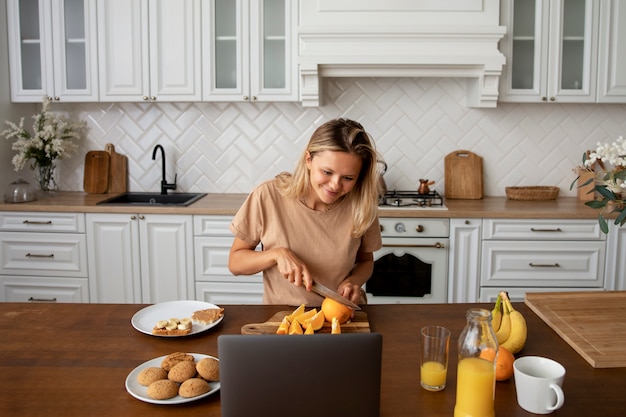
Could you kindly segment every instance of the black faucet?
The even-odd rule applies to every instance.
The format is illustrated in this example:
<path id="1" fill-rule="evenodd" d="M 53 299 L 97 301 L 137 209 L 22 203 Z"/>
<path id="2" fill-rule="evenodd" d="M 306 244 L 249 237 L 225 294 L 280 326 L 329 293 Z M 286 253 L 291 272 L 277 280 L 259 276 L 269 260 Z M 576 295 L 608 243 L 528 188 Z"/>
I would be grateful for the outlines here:
<path id="1" fill-rule="evenodd" d="M 166 165 L 165 152 L 163 148 L 160 144 L 157 144 L 153 151 L 152 160 L 155 160 L 157 152 L 160 148 L 162 160 L 162 170 L 161 191 L 161 195 L 166 195 L 168 190 L 176 190 L 176 186 L 177 174 L 175 174 L 175 179 L 173 184 L 167 183 L 166 176 Z"/>

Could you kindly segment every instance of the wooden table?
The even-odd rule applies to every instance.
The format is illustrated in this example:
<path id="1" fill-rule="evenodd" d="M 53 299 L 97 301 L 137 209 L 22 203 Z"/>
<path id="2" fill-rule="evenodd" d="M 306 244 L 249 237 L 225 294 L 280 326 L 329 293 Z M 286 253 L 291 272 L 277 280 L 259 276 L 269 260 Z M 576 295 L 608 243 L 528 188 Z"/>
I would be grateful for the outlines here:
<path id="1" fill-rule="evenodd" d="M 0 303 L 0 416 L 139 416 L 154 417 L 170 415 L 207 417 L 220 415 L 220 396 L 216 394 L 194 402 L 173 406 L 154 405 L 137 400 L 126 392 L 124 382 L 130 371 L 143 362 L 176 351 L 203 353 L 217 356 L 217 336 L 221 334 L 238 334 L 244 324 L 265 321 L 277 311 L 288 309 L 283 306 L 226 306 L 225 318 L 218 326 L 204 333 L 183 338 L 157 338 L 137 332 L 130 324 L 131 316 L 144 305 Z M 457 352 L 456 341 L 465 323 L 465 312 L 472 304 L 447 304 L 443 305 L 373 305 L 365 307 L 373 331 L 383 334 L 381 416 L 452 416 L 455 402 Z M 623 385 L 626 380 L 626 368 L 594 369 L 522 303 L 515 303 L 516 307 L 527 317 L 530 338 L 521 354 L 546 356 L 561 362 L 567 370 L 564 386 L 566 404 L 552 415 L 559 416 L 622 416 L 624 411 Z M 418 329 L 425 324 L 440 324 L 452 330 L 450 369 L 446 390 L 434 393 L 426 391 L 419 387 L 418 342 Z M 496 383 L 496 417 L 533 416 L 517 406 L 514 381 Z"/>

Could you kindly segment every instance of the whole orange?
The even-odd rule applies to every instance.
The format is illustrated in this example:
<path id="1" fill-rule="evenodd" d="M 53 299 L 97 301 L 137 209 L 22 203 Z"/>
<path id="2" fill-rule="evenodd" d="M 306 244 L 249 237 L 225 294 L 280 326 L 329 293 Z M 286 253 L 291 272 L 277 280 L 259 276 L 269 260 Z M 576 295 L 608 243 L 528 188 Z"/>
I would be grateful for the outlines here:
<path id="1" fill-rule="evenodd" d="M 508 350 L 500 345 L 498 352 L 496 363 L 496 381 L 503 381 L 507 380 L 513 376 L 514 372 L 513 367 L 513 363 L 515 359 L 514 355 Z"/>
<path id="2" fill-rule="evenodd" d="M 329 298 L 325 298 L 321 305 L 321 310 L 323 313 L 326 321 L 331 322 L 333 317 L 336 317 L 340 324 L 347 322 L 351 317 L 352 313 L 352 309 L 334 300 Z"/>

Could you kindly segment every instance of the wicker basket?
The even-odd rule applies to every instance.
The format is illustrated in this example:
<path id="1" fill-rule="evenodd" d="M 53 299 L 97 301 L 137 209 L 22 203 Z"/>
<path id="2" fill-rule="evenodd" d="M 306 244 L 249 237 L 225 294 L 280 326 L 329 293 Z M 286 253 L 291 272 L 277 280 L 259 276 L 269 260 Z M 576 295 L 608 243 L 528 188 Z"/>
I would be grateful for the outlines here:
<path id="1" fill-rule="evenodd" d="M 505 189 L 507 197 L 512 200 L 551 200 L 556 199 L 559 193 L 559 188 L 552 186 L 525 186 L 521 187 L 506 187 Z"/>

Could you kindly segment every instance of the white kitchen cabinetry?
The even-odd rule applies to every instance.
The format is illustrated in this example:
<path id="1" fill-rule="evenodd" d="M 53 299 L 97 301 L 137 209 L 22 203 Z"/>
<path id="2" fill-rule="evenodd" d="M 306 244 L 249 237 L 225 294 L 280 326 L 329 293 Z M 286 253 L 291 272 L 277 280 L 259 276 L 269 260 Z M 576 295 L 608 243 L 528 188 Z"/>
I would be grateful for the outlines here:
<path id="1" fill-rule="evenodd" d="M 98 101 L 97 64 L 96 15 L 95 0 L 7 0 L 7 18 L 11 88 L 11 99 L 15 102 L 41 102 L 43 96 L 47 96 L 50 100 L 71 102 Z"/>
<path id="2" fill-rule="evenodd" d="M 606 243 L 606 237 L 600 230 L 597 220 L 557 220 L 539 219 L 535 220 L 515 219 L 484 219 L 483 224 L 483 232 L 480 301 L 490 301 L 499 290 L 506 290 L 513 294 L 516 299 L 523 298 L 523 294 L 528 291 L 548 291 L 558 289 L 564 291 L 604 289 L 604 274 Z"/>
<path id="3" fill-rule="evenodd" d="M 448 293 L 447 300 L 451 303 L 456 303 L 475 302 L 478 298 L 478 289 L 480 285 L 480 262 L 482 219 L 459 219 L 451 218 L 450 223 L 449 272 Z"/>
<path id="4" fill-rule="evenodd" d="M 86 214 L 88 245 L 90 293 L 92 302 L 115 303 L 157 303 L 166 301 L 194 299 L 193 276 L 192 215 L 120 214 Z"/>
<path id="5" fill-rule="evenodd" d="M 263 279 L 261 273 L 251 276 L 233 276 L 228 269 L 228 261 L 230 249 L 234 238 L 228 227 L 233 218 L 229 216 L 202 216 L 196 215 L 194 219 L 195 272 L 196 300 L 210 302 L 217 305 L 234 304 L 261 304 L 263 295 Z"/>
<path id="6" fill-rule="evenodd" d="M 157 0 L 98 0 L 98 27 L 100 101 L 200 101 L 202 97 L 201 76 L 201 0 L 181 0 L 177 1 Z"/>
<path id="7" fill-rule="evenodd" d="M 18 212 L 0 212 L 0 301 L 21 302 L 89 302 L 87 271 L 87 258 L 84 215 L 72 213 L 40 213 Z"/>
<path id="8" fill-rule="evenodd" d="M 204 100 L 211 101 L 294 101 L 298 100 L 296 50 L 297 1 L 293 0 L 210 0 L 209 6 L 203 7 L 203 34 Z"/>
<path id="9" fill-rule="evenodd" d="M 612 222 L 610 222 L 607 238 L 606 274 L 606 283 L 605 288 L 608 290 L 626 290 L 626 226 L 620 227 Z"/>
<path id="10" fill-rule="evenodd" d="M 600 3 L 600 35 L 598 69 L 598 102 L 605 103 L 626 103 L 626 2 L 618 0 L 607 0 Z"/>
<path id="11" fill-rule="evenodd" d="M 599 2 L 595 0 L 503 0 L 501 4 L 501 24 L 507 27 L 507 33 L 500 43 L 500 48 L 507 58 L 507 64 L 501 78 L 500 101 L 507 102 L 540 102 L 579 103 L 596 102 L 599 22 Z"/>

